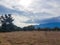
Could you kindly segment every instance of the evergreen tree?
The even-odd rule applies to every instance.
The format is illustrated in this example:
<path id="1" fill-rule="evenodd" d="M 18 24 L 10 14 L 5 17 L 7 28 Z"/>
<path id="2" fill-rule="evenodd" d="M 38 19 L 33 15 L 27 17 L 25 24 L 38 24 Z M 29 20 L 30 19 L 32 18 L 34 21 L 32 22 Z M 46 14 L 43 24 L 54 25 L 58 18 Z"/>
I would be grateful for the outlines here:
<path id="1" fill-rule="evenodd" d="M 0 18 L 0 22 L 3 24 L 1 26 L 3 30 L 1 31 L 10 31 L 15 28 L 14 27 L 14 26 L 12 22 L 14 21 L 12 18 L 11 14 L 7 14 L 9 15 L 5 14 L 3 17 L 3 14 Z"/>

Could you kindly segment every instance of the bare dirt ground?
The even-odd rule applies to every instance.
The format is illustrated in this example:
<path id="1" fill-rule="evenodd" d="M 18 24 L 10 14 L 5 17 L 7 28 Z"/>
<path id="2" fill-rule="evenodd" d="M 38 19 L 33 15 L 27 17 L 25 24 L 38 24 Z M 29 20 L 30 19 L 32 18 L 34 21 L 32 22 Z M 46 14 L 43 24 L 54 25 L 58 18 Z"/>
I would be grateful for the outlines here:
<path id="1" fill-rule="evenodd" d="M 0 45 L 60 45 L 60 32 L 56 31 L 52 32 L 53 31 L 48 32 L 47 30 L 47 32 L 43 31 L 24 31 L 26 32 L 22 31 L 18 31 L 20 32 L 10 32 L 4 33 L 0 33 Z"/>

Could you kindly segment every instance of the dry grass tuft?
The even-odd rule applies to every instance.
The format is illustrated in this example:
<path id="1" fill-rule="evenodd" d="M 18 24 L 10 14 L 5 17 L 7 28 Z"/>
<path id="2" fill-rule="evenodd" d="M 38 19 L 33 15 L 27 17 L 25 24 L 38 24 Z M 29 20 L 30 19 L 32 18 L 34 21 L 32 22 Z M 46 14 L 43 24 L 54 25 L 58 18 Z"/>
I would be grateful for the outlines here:
<path id="1" fill-rule="evenodd" d="M 27 31 L 23 32 L 25 31 L 22 31 L 18 32 L 14 32 L 4 33 L 0 33 L 0 45 L 60 45 L 60 32 L 51 32 L 39 31 Z"/>

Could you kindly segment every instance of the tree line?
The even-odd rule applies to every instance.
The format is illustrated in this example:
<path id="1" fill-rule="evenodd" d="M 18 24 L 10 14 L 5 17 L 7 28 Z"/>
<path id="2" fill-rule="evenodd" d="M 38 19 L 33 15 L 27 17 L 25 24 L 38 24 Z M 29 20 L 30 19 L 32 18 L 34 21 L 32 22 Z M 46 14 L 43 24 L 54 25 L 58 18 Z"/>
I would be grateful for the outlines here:
<path id="1" fill-rule="evenodd" d="M 18 31 L 60 31 L 60 28 L 56 27 L 51 29 L 49 28 L 36 28 L 32 25 L 25 27 L 22 28 L 18 27 L 12 23 L 14 20 L 12 16 L 10 15 L 12 14 L 4 14 L 6 15 L 1 15 L 0 18 L 0 24 L 1 24 L 0 28 L 0 32 L 5 32 Z"/>

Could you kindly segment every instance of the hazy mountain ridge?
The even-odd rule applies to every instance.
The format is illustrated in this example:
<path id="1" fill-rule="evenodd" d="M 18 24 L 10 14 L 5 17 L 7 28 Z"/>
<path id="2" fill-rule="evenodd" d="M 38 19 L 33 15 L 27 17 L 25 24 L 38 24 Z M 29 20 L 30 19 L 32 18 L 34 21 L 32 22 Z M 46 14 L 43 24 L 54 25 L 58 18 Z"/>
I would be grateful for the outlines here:
<path id="1" fill-rule="evenodd" d="M 54 17 L 54 18 L 43 20 L 41 24 L 37 25 L 35 25 L 35 28 L 40 28 L 38 27 L 43 28 L 53 28 L 57 27 L 60 28 L 60 17 Z"/>

